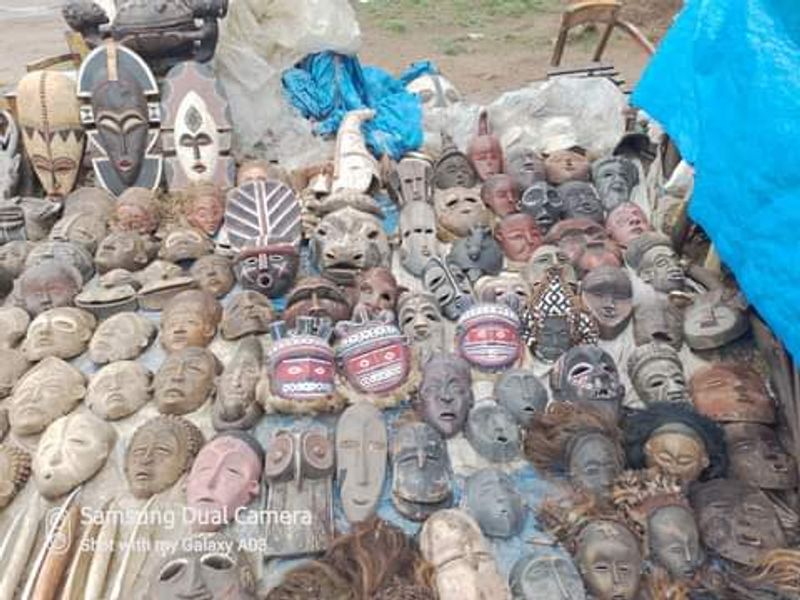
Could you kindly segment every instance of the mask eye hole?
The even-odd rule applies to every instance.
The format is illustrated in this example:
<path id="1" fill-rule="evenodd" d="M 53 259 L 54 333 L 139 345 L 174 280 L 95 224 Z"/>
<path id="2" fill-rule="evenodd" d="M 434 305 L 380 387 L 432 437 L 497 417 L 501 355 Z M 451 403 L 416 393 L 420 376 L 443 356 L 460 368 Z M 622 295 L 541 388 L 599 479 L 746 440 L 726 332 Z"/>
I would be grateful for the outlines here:
<path id="1" fill-rule="evenodd" d="M 175 579 L 182 573 L 188 564 L 185 559 L 179 559 L 170 562 L 163 568 L 159 574 L 159 581 L 166 582 Z"/>
<path id="2" fill-rule="evenodd" d="M 232 569 L 235 566 L 233 561 L 229 556 L 222 554 L 207 554 L 202 557 L 200 562 L 204 566 L 217 571 L 224 571 Z"/>

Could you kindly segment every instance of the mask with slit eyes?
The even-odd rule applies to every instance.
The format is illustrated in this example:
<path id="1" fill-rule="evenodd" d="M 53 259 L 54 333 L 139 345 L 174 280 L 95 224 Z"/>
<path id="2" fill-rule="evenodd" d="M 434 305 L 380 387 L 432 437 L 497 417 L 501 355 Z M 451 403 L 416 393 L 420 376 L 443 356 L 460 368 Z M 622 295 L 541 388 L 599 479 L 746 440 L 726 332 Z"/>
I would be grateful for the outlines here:
<path id="1" fill-rule="evenodd" d="M 211 600 L 221 600 L 229 598 L 240 600 L 251 600 L 255 599 L 256 581 L 255 572 L 244 552 L 240 551 L 236 542 L 221 534 L 196 534 L 191 538 L 182 540 L 176 547 L 176 551 L 162 560 L 153 574 L 147 595 L 154 600 L 172 600 L 176 598 L 196 597 Z"/>
<path id="2" fill-rule="evenodd" d="M 466 506 L 468 511 L 477 521 L 486 536 L 498 538 L 508 538 L 516 536 L 521 532 L 525 519 L 525 505 L 522 497 L 515 487 L 513 480 L 505 473 L 496 469 L 483 469 L 468 477 L 465 488 Z"/>
<path id="3" fill-rule="evenodd" d="M 399 204 L 403 206 L 415 202 L 432 203 L 433 193 L 433 161 L 426 155 L 412 153 L 404 157 L 396 166 L 395 193 L 399 195 Z"/>
<path id="4" fill-rule="evenodd" d="M 501 173 L 503 169 L 503 152 L 498 138 L 490 132 L 488 113 L 485 109 L 482 109 L 479 116 L 478 130 L 476 136 L 471 139 L 468 147 L 467 154 L 481 181 L 485 181 L 489 177 Z"/>
<path id="5" fill-rule="evenodd" d="M 520 211 L 533 217 L 541 232 L 545 234 L 559 221 L 563 219 L 565 214 L 564 202 L 555 187 L 543 181 L 534 183 L 523 192 L 520 202 Z"/>
<path id="6" fill-rule="evenodd" d="M 420 276 L 429 259 L 439 253 L 439 243 L 436 236 L 436 216 L 433 208 L 426 203 L 418 202 L 407 203 L 401 210 L 399 220 L 400 242 L 399 253 L 402 266 L 412 275 Z"/>
<path id="7" fill-rule="evenodd" d="M 518 146 L 506 151 L 504 172 L 512 176 L 521 187 L 525 191 L 538 182 L 544 182 L 546 179 L 546 172 L 544 163 L 540 156 L 532 149 Z"/>
<path id="8" fill-rule="evenodd" d="M 729 423 L 724 426 L 730 462 L 731 476 L 763 489 L 778 490 L 789 490 L 797 487 L 797 466 L 794 458 L 787 451 L 781 443 L 776 432 L 768 426 L 756 423 Z"/>
<path id="9" fill-rule="evenodd" d="M 177 482 L 181 475 L 187 471 L 203 445 L 204 439 L 200 430 L 190 421 L 181 417 L 170 415 L 162 415 L 148 420 L 136 429 L 128 445 L 125 457 L 125 473 L 130 490 L 134 497 L 141 499 L 148 498 L 169 488 Z"/>
<path id="10" fill-rule="evenodd" d="M 444 350 L 444 321 L 435 298 L 427 294 L 416 294 L 407 292 L 400 296 L 398 304 L 398 323 L 413 347 L 428 353 L 440 352 Z"/>
<path id="11" fill-rule="evenodd" d="M 679 355 L 673 348 L 665 344 L 657 342 L 652 342 L 635 349 L 629 358 L 627 368 L 628 375 L 641 401 L 648 405 L 657 402 L 665 402 L 686 403 L 690 402 L 687 386 L 687 381 Z"/>
<path id="12" fill-rule="evenodd" d="M 604 520 L 593 520 L 580 533 L 576 546 L 576 561 L 589 593 L 598 600 L 633 600 L 638 594 L 643 563 L 642 555 L 637 538 L 628 528 L 617 522 Z"/>
<path id="13" fill-rule="evenodd" d="M 535 414 L 544 411 L 548 401 L 548 393 L 545 387 L 532 372 L 524 369 L 510 369 L 503 372 L 495 383 L 494 393 L 498 403 L 506 408 L 521 425 L 528 425 Z"/>
<path id="14" fill-rule="evenodd" d="M 522 557 L 515 563 L 509 576 L 512 600 L 537 600 L 542 597 L 551 600 L 586 600 L 586 594 L 580 574 L 572 561 L 566 556 L 559 553 L 554 549 Z"/>
<path id="15" fill-rule="evenodd" d="M 451 187 L 443 190 L 436 190 L 434 194 L 434 206 L 439 228 L 438 237 L 444 241 L 454 238 L 467 236 L 472 228 L 480 225 L 488 226 L 491 219 L 491 214 L 481 200 L 479 190 L 463 187 Z"/>
<path id="16" fill-rule="evenodd" d="M 628 265 L 633 268 L 642 280 L 652 286 L 655 290 L 666 293 L 681 290 L 685 287 L 686 279 L 684 270 L 676 253 L 672 247 L 670 240 L 665 235 L 654 232 L 645 232 L 629 242 L 625 255 L 625 259 Z"/>
<path id="17" fill-rule="evenodd" d="M 472 448 L 481 456 L 494 463 L 502 463 L 509 462 L 517 458 L 520 453 L 520 435 L 519 426 L 510 411 L 492 402 L 484 402 L 470 410 L 465 429 L 465 434 Z"/>
<path id="18" fill-rule="evenodd" d="M 607 211 L 611 211 L 621 204 L 629 201 L 633 188 L 639 184 L 639 173 L 634 163 L 629 159 L 622 157 L 607 157 L 595 161 L 592 165 L 592 180 L 598 191 L 604 207 Z"/>
<path id="19" fill-rule="evenodd" d="M 445 260 L 439 257 L 434 257 L 429 260 L 424 269 L 422 275 L 423 284 L 426 290 L 435 297 L 443 315 L 450 320 L 457 320 L 474 302 L 470 283 L 468 278 L 461 268 L 449 260 Z"/>
<path id="20" fill-rule="evenodd" d="M 86 396 L 86 405 L 97 416 L 107 421 L 117 420 L 128 416 L 136 412 L 148 402 L 152 394 L 152 373 L 139 363 L 131 361 L 119 361 L 105 366 L 92 376 Z"/>
<path id="21" fill-rule="evenodd" d="M 214 244 L 202 231 L 188 227 L 177 227 L 169 232 L 162 240 L 158 255 L 162 259 L 171 262 L 177 263 L 196 260 L 203 256 L 211 253 L 214 249 Z"/>
<path id="22" fill-rule="evenodd" d="M 692 487 L 690 493 L 690 497 L 705 546 L 723 558 L 744 565 L 754 566 L 764 559 L 769 551 L 786 547 L 786 540 L 778 518 L 770 501 L 763 492 L 743 482 L 727 479 L 717 479 Z"/>
<path id="23" fill-rule="evenodd" d="M 627 272 L 620 268 L 609 266 L 600 266 L 587 273 L 581 282 L 581 299 L 597 321 L 601 338 L 608 340 L 616 338 L 627 326 L 632 316 L 633 308 L 633 293 L 632 284 Z"/>
<path id="24" fill-rule="evenodd" d="M 568 350 L 559 360 L 550 375 L 551 388 L 554 400 L 592 407 L 616 417 L 625 394 L 625 389 L 621 381 L 618 369 L 611 355 L 596 346 L 586 345 L 579 345 Z"/>

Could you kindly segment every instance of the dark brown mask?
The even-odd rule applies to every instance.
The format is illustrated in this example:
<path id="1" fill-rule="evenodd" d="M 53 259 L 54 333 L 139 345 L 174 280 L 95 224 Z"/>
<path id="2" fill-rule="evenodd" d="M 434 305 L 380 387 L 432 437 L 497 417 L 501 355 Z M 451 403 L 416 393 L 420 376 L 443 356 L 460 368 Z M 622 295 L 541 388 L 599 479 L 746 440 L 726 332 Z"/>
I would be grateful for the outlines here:
<path id="1" fill-rule="evenodd" d="M 730 460 L 731 476 L 763 489 L 784 490 L 797 488 L 797 466 L 794 459 L 781 444 L 775 431 L 768 426 L 756 423 L 731 423 L 724 426 Z"/>

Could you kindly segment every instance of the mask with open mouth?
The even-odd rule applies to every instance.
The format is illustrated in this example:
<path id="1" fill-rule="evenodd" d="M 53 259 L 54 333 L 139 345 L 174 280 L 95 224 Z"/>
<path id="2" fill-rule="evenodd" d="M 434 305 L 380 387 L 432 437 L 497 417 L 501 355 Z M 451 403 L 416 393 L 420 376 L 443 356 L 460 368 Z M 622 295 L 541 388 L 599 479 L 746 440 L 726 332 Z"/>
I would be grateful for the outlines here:
<path id="1" fill-rule="evenodd" d="M 199 287 L 217 298 L 221 298 L 227 295 L 233 287 L 235 283 L 234 275 L 231 261 L 226 257 L 219 255 L 214 254 L 201 257 L 191 266 L 190 273 L 197 283 Z"/>
<path id="2" fill-rule="evenodd" d="M 508 260 L 514 263 L 525 263 L 532 257 L 536 249 L 542 245 L 542 235 L 534 217 L 525 213 L 508 215 L 501 220 L 496 229 L 495 236 Z"/>
<path id="3" fill-rule="evenodd" d="M 443 315 L 450 320 L 457 320 L 474 302 L 471 285 L 467 276 L 460 267 L 450 260 L 435 256 L 430 259 L 423 270 L 422 276 L 423 284 L 426 290 L 435 297 Z"/>
<path id="4" fill-rule="evenodd" d="M 90 479 L 101 470 L 112 450 L 116 441 L 116 434 L 113 426 L 86 412 L 77 412 L 58 419 L 48 426 L 38 443 L 32 466 L 33 475 L 39 493 L 46 498 L 52 499 L 62 496 Z"/>
<path id="5" fill-rule="evenodd" d="M 172 487 L 189 468 L 203 445 L 204 439 L 200 430 L 188 420 L 174 415 L 163 415 L 149 419 L 136 429 L 126 449 L 125 462 L 125 473 L 131 493 L 137 498 L 144 499 Z"/>
<path id="6" fill-rule="evenodd" d="M 194 528 L 199 531 L 215 531 L 234 519 L 237 510 L 250 504 L 260 493 L 262 472 L 265 462 L 263 449 L 256 439 L 242 431 L 228 431 L 219 434 L 204 445 L 195 458 L 187 479 L 186 492 L 186 504 L 198 518 Z"/>
<path id="7" fill-rule="evenodd" d="M 519 186 L 510 175 L 504 174 L 498 174 L 487 177 L 481 188 L 481 198 L 486 206 L 498 217 L 502 217 L 519 211 L 521 191 Z"/>
<path id="8" fill-rule="evenodd" d="M 285 511 L 301 511 L 310 516 L 297 522 L 286 523 L 278 519 L 270 520 L 266 526 L 265 534 L 267 542 L 265 557 L 298 556 L 325 552 L 333 536 L 333 494 L 334 448 L 325 428 L 309 427 L 299 431 L 279 430 L 268 443 L 264 466 L 264 476 L 268 484 L 266 510 L 280 514 Z"/>
<path id="9" fill-rule="evenodd" d="M 730 470 L 731 476 L 763 489 L 778 490 L 789 490 L 797 487 L 797 466 L 794 458 L 789 454 L 781 443 L 775 431 L 766 425 L 755 423 L 727 423 L 724 427 L 730 462 Z"/>
<path id="10" fill-rule="evenodd" d="M 216 430 L 221 431 L 232 429 L 249 429 L 255 425 L 263 414 L 263 409 L 256 399 L 256 386 L 261 375 L 262 355 L 261 343 L 256 337 L 252 336 L 241 341 L 232 359 L 226 366 L 218 382 L 217 396 L 212 407 L 212 421 Z"/>
<path id="11" fill-rule="evenodd" d="M 503 370 L 511 366 L 521 358 L 522 346 L 520 335 L 521 324 L 516 312 L 505 304 L 477 304 L 463 313 L 458 322 L 456 330 L 456 344 L 460 355 L 473 367 L 490 372 Z"/>
<path id="12" fill-rule="evenodd" d="M 513 600 L 537 600 L 542 597 L 551 600 L 586 600 L 586 594 L 580 574 L 575 565 L 566 554 L 555 549 L 546 549 L 521 557 L 514 565 L 509 576 L 511 591 Z"/>
<path id="13" fill-rule="evenodd" d="M 639 592 L 643 560 L 638 538 L 628 527 L 616 521 L 597 519 L 589 522 L 581 531 L 576 541 L 575 552 L 577 564 L 589 593 L 598 600 L 634 600 Z"/>
<path id="14" fill-rule="evenodd" d="M 656 290 L 665 293 L 682 290 L 685 286 L 685 274 L 678 257 L 672 247 L 670 239 L 664 235 L 656 232 L 646 232 L 629 242 L 625 255 L 625 259 L 628 265 L 633 268 L 644 282 L 649 284 Z"/>
<path id="15" fill-rule="evenodd" d="M 444 351 L 444 320 L 435 298 L 428 294 L 403 292 L 398 302 L 398 322 L 403 332 L 417 355 L 421 356 Z"/>
<path id="16" fill-rule="evenodd" d="M 270 246 L 249 247 L 240 252 L 234 264 L 234 270 L 237 280 L 242 287 L 262 294 L 269 298 L 279 298 L 289 291 L 295 280 L 299 266 L 299 255 L 297 249 L 291 245 L 272 245 Z"/>
<path id="17" fill-rule="evenodd" d="M 345 410 L 339 418 L 336 430 L 336 453 L 337 479 L 340 483 L 343 509 L 349 522 L 353 523 L 367 520 L 375 511 L 382 492 L 387 466 L 388 441 L 386 425 L 379 409 L 366 402 L 359 402 Z"/>
<path id="18" fill-rule="evenodd" d="M 508 583 L 500 573 L 490 546 L 476 521 L 467 513 L 459 509 L 448 509 L 437 512 L 426 521 L 419 535 L 422 556 L 435 568 L 434 581 L 440 600 L 479 600 L 483 598 L 510 598 Z"/>
<path id="19" fill-rule="evenodd" d="M 352 303 L 342 287 L 325 278 L 312 276 L 300 279 L 287 296 L 283 317 L 290 328 L 296 326 L 300 317 L 307 316 L 317 320 L 326 320 L 332 324 L 350 318 L 352 311 Z"/>
<path id="20" fill-rule="evenodd" d="M 167 303 L 163 310 L 160 325 L 161 343 L 167 352 L 175 352 L 190 347 L 203 347 L 208 345 L 215 336 L 217 328 L 222 316 L 222 307 L 212 295 L 205 291 L 199 290 L 188 290 L 178 294 Z"/>
<path id="21" fill-rule="evenodd" d="M 518 535 L 522 530 L 525 520 L 525 505 L 522 497 L 516 489 L 513 481 L 507 474 L 500 470 L 487 468 L 476 472 L 467 479 L 465 489 L 465 501 L 466 509 L 475 519 L 486 536 L 497 538 L 509 538 Z"/>
<path id="22" fill-rule="evenodd" d="M 627 366 L 628 375 L 641 401 L 647 405 L 658 402 L 690 403 L 687 385 L 687 381 L 679 355 L 673 348 L 666 344 L 656 342 L 652 342 L 636 348 L 629 358 Z"/>
<path id="23" fill-rule="evenodd" d="M 200 533 L 176 543 L 175 550 L 163 559 L 152 574 L 147 597 L 157 600 L 189 599 L 194 600 L 222 600 L 227 599 L 252 600 L 256 598 L 256 578 L 255 569 L 237 541 L 219 533 Z"/>
<path id="24" fill-rule="evenodd" d="M 397 431 L 392 444 L 391 461 L 393 465 L 392 494 L 392 501 L 398 512 L 407 518 L 416 521 L 424 521 L 432 514 L 441 509 L 450 507 L 453 499 L 453 475 L 445 440 L 438 431 L 426 423 L 412 422 L 401 426 Z"/>
<path id="25" fill-rule="evenodd" d="M 644 300 L 633 309 L 633 330 L 635 345 L 640 346 L 653 342 L 666 343 L 678 352 L 683 344 L 683 315 L 680 309 L 665 299 L 655 297 Z"/>
<path id="26" fill-rule="evenodd" d="M 441 241 L 448 242 L 454 239 L 467 236 L 472 228 L 480 225 L 489 226 L 491 219 L 491 213 L 483 203 L 478 188 L 458 187 L 451 187 L 443 190 L 439 189 L 434 192 L 434 206 L 438 225 L 437 235 Z"/>
<path id="27" fill-rule="evenodd" d="M 228 102 L 210 67 L 194 62 L 183 62 L 170 69 L 162 84 L 162 144 L 165 155 L 166 179 L 169 190 L 182 190 L 193 184 L 212 183 L 223 188 L 229 188 L 234 184 L 235 160 L 230 156 L 232 131 Z M 209 224 L 208 228 L 196 224 L 212 235 L 217 229 L 210 224 L 215 221 L 218 228 L 222 215 L 223 204 L 219 208 L 217 217 L 208 221 L 200 212 L 193 212 L 194 216 Z"/>
<path id="28" fill-rule="evenodd" d="M 611 156 L 603 158 L 592 163 L 592 179 L 598 191 L 606 211 L 611 211 L 621 204 L 630 200 L 631 192 L 639 183 L 639 173 L 635 165 L 629 158 Z"/>
<path id="29" fill-rule="evenodd" d="M 448 439 L 463 429 L 474 401 L 470 366 L 464 359 L 452 354 L 438 354 L 433 356 L 424 364 L 421 384 L 415 403 L 417 414 Z"/>
<path id="30" fill-rule="evenodd" d="M 452 245 L 447 260 L 456 265 L 466 274 L 472 284 L 483 275 L 498 275 L 503 267 L 503 255 L 501 247 L 492 235 L 490 228 L 482 225 L 478 225 L 471 228 L 466 237 L 457 239 Z"/>
<path id="31" fill-rule="evenodd" d="M 405 155 L 396 166 L 394 173 L 390 174 L 389 182 L 390 190 L 401 207 L 414 202 L 432 203 L 433 193 L 433 160 L 425 154 L 412 152 Z"/>
<path id="32" fill-rule="evenodd" d="M 519 426 L 513 416 L 507 409 L 492 402 L 483 402 L 470 410 L 465 428 L 465 435 L 473 449 L 481 456 L 494 463 L 503 463 L 515 460 L 520 455 L 520 435 Z"/>
<path id="33" fill-rule="evenodd" d="M 21 448 L 6 443 L 0 445 L 0 509 L 4 508 L 10 504 L 29 479 L 31 471 L 31 457 L 29 453 Z"/>
<path id="34" fill-rule="evenodd" d="M 154 382 L 155 386 L 154 399 L 161 414 L 171 414 L 182 415 L 199 409 L 213 394 L 215 390 L 214 377 L 220 373 L 219 361 L 208 349 L 197 347 L 187 347 L 168 355 L 156 374 Z"/>
<path id="35" fill-rule="evenodd" d="M 544 236 L 558 222 L 564 218 L 565 209 L 563 200 L 555 188 L 546 182 L 540 180 L 524 190 L 520 200 L 520 211 L 533 217 L 540 231 Z"/>
<path id="36" fill-rule="evenodd" d="M 587 219 L 602 224 L 604 223 L 604 209 L 596 190 L 592 184 L 584 181 L 569 181 L 558 186 L 557 191 L 562 200 L 566 218 L 571 219 Z"/>
<path id="37" fill-rule="evenodd" d="M 105 366 L 92 376 L 86 396 L 86 404 L 90 410 L 99 417 L 109 421 L 121 419 L 135 413 L 147 403 L 153 393 L 152 378 L 152 373 L 139 363 L 131 361 L 118 361 Z"/>
<path id="38" fill-rule="evenodd" d="M 747 483 L 729 479 L 716 479 L 693 487 L 690 492 L 690 499 L 696 515 L 704 545 L 724 558 L 743 565 L 755 566 L 772 550 L 786 547 L 786 540 L 773 506 L 765 494 Z"/>
<path id="39" fill-rule="evenodd" d="M 543 383 L 535 376 L 533 372 L 525 369 L 510 369 L 503 372 L 495 383 L 494 394 L 497 402 L 508 410 L 520 425 L 528 425 L 535 414 L 545 411 L 548 401 L 548 393 Z"/>
<path id="40" fill-rule="evenodd" d="M 561 357 L 550 374 L 550 379 L 554 400 L 592 407 L 613 416 L 617 415 L 626 391 L 621 381 L 618 369 L 611 355 L 596 346 L 580 345 L 570 349 Z"/>

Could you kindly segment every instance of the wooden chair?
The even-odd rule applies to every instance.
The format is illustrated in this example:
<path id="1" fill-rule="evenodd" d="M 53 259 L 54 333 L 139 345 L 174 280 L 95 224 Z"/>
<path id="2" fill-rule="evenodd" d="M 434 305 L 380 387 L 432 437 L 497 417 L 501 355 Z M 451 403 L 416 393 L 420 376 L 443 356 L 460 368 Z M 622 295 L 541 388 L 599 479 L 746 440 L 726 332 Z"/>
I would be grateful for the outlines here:
<path id="1" fill-rule="evenodd" d="M 594 63 L 600 62 L 614 28 L 619 28 L 628 34 L 646 52 L 651 56 L 655 51 L 654 45 L 632 24 L 619 18 L 619 14 L 622 8 L 622 2 L 618 0 L 591 0 L 577 2 L 567 7 L 563 14 L 558 37 L 555 45 L 551 63 L 552 67 L 557 67 L 561 64 L 569 31 L 578 26 L 593 23 L 607 25 L 593 56 Z"/>

